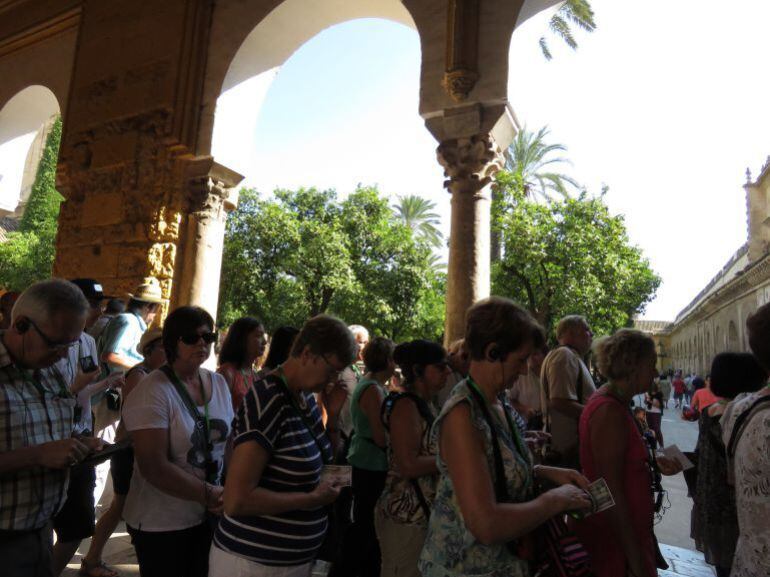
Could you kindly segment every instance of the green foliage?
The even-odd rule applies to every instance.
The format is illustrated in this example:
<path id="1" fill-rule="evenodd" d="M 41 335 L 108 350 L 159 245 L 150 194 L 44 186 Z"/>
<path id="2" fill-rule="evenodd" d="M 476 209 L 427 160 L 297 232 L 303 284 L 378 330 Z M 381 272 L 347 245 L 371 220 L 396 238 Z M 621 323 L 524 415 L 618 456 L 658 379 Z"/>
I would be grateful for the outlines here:
<path id="1" fill-rule="evenodd" d="M 430 243 L 400 221 L 375 187 L 360 187 L 344 201 L 339 201 L 335 192 L 309 189 L 275 191 L 273 199 L 264 198 L 254 190 L 242 190 L 238 209 L 229 218 L 226 231 L 220 298 L 219 320 L 226 324 L 245 314 L 257 315 L 272 329 L 282 324 L 300 325 L 309 317 L 324 312 L 336 315 L 350 324 L 364 324 L 374 333 L 398 340 L 419 336 L 439 339 L 443 330 L 444 300 L 444 277 L 431 266 L 432 258 Z"/>
<path id="2" fill-rule="evenodd" d="M 549 27 L 552 34 L 561 39 L 572 49 L 576 50 L 578 46 L 572 29 L 573 25 L 588 33 L 593 32 L 596 28 L 594 13 L 589 0 L 566 0 L 549 22 Z M 545 37 L 540 37 L 539 44 L 543 55 L 548 60 L 552 60 L 552 55 Z"/>
<path id="3" fill-rule="evenodd" d="M 506 151 L 505 158 L 505 169 L 515 177 L 515 186 L 525 195 L 531 197 L 538 196 L 547 201 L 555 192 L 559 196 L 563 197 L 567 195 L 570 187 L 577 189 L 578 185 L 576 181 L 564 173 L 552 171 L 554 166 L 571 164 L 569 160 L 561 156 L 553 156 L 567 151 L 566 145 L 558 144 L 546 144 L 549 131 L 548 127 L 543 127 L 536 133 L 529 131 L 525 126 L 516 136 Z"/>
<path id="4" fill-rule="evenodd" d="M 25 211 L 20 221 L 19 231 L 10 233 L 7 242 L 0 244 L 0 285 L 10 290 L 22 290 L 34 282 L 51 277 L 55 250 L 55 242 L 58 224 L 59 207 L 64 198 L 55 190 L 56 169 L 62 128 L 61 117 L 57 117 L 48 135 Z"/>
<path id="5" fill-rule="evenodd" d="M 399 202 L 393 207 L 396 213 L 405 224 L 410 227 L 416 236 L 426 241 L 435 248 L 440 248 L 443 243 L 443 236 L 438 227 L 440 219 L 439 215 L 434 212 L 435 208 L 435 203 L 416 195 L 407 195 L 399 198 Z"/>
<path id="6" fill-rule="evenodd" d="M 657 290 L 660 280 L 639 248 L 630 244 L 622 216 L 611 216 L 604 200 L 605 189 L 599 197 L 589 197 L 585 191 L 576 198 L 565 197 L 557 201 L 538 203 L 524 196 L 515 174 L 500 172 L 497 177 L 498 197 L 494 211 L 495 224 L 504 234 L 503 253 L 499 262 L 493 263 L 493 293 L 510 297 L 524 306 L 541 322 L 552 336 L 555 321 L 567 314 L 584 314 L 597 334 L 607 334 L 619 328 L 630 325 L 634 314 L 642 312 Z"/>

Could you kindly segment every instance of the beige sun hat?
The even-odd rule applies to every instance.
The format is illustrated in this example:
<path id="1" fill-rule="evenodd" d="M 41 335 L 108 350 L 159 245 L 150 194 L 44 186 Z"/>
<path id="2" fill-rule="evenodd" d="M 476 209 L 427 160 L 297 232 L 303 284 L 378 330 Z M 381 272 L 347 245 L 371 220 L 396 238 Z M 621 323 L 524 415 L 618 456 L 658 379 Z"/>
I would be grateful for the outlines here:
<path id="1" fill-rule="evenodd" d="M 144 349 L 147 345 L 156 340 L 162 338 L 162 327 L 153 327 L 146 330 L 142 335 L 139 342 L 136 346 L 136 350 L 140 355 L 144 356 Z"/>
<path id="2" fill-rule="evenodd" d="M 132 299 L 143 302 L 157 304 L 167 303 L 167 299 L 162 298 L 162 293 L 159 281 L 154 277 L 146 277 L 141 285 L 136 290 L 134 294 L 129 293 L 128 296 Z"/>

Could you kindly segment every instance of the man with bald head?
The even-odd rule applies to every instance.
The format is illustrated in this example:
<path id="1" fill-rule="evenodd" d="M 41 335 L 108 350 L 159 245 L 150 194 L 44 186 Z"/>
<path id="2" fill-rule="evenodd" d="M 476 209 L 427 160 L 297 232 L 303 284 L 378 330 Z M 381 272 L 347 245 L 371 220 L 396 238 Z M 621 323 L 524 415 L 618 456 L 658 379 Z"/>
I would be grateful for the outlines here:
<path id="1" fill-rule="evenodd" d="M 2 574 L 7 577 L 48 577 L 52 574 L 50 521 L 65 500 L 70 467 L 78 463 L 102 443 L 97 440 L 72 438 L 75 401 L 63 376 L 53 365 L 66 356 L 72 346 L 76 345 L 84 327 L 90 307 L 80 288 L 64 280 L 52 279 L 32 285 L 20 295 L 12 310 L 10 328 L 0 331 L 0 557 L 3 563 Z"/>

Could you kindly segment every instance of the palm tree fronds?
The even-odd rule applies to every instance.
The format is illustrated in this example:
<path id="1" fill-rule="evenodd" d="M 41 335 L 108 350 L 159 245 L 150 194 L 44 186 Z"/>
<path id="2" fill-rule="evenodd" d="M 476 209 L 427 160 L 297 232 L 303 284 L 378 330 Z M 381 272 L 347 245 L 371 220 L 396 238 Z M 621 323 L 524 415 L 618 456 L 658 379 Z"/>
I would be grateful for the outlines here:
<path id="1" fill-rule="evenodd" d="M 539 44 L 542 52 L 545 59 L 550 61 L 553 57 L 548 47 L 545 37 L 541 37 L 539 40 Z"/>

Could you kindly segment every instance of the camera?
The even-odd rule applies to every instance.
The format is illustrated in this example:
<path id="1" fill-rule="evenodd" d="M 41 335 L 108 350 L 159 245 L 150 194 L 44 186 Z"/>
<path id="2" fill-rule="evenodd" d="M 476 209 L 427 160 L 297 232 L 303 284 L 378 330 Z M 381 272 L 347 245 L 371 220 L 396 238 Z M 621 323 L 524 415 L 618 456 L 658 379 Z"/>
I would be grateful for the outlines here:
<path id="1" fill-rule="evenodd" d="M 97 369 L 97 365 L 91 356 L 85 356 L 79 358 L 79 362 L 81 370 L 85 373 L 89 373 Z"/>

